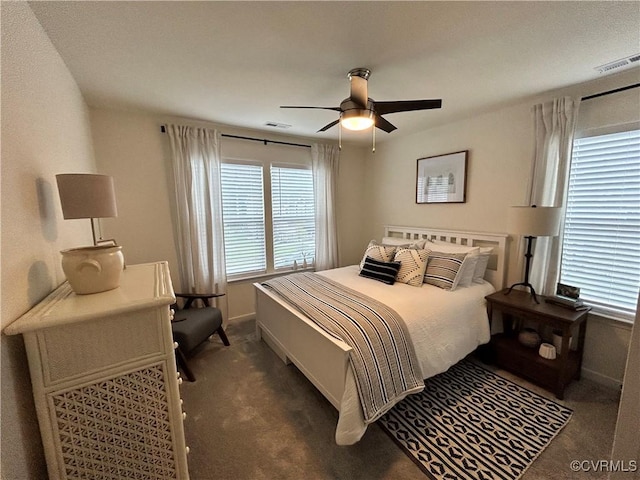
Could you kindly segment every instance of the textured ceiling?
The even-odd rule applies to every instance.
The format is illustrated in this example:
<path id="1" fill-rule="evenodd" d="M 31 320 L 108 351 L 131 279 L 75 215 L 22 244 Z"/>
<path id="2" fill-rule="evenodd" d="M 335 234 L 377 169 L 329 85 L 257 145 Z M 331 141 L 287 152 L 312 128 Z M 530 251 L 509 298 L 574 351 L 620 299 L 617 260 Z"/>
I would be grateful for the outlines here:
<path id="1" fill-rule="evenodd" d="M 337 106 L 349 93 L 348 71 L 355 67 L 370 67 L 369 96 L 376 100 L 443 99 L 442 110 L 390 114 L 385 117 L 399 128 L 391 134 L 379 133 L 378 141 L 424 129 L 539 93 L 598 78 L 595 67 L 640 52 L 640 2 L 181 2 L 37 1 L 29 4 L 73 75 L 90 106 L 135 109 L 270 131 L 264 124 L 271 121 L 293 125 L 280 133 L 337 139 L 337 126 L 320 135 L 314 132 L 336 118 L 336 112 L 319 110 L 281 110 L 280 105 Z M 369 133 L 344 132 L 345 140 L 370 141 Z"/>

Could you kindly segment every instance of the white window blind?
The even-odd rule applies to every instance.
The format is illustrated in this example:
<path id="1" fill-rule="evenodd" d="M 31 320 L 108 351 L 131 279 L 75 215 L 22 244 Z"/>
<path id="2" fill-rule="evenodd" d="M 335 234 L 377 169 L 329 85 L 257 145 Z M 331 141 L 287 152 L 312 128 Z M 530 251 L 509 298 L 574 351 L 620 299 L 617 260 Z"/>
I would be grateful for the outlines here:
<path id="1" fill-rule="evenodd" d="M 640 283 L 640 130 L 576 139 L 574 144 L 568 192 L 561 271 L 561 282 L 580 287 L 582 299 L 602 312 L 632 318 L 636 308 Z"/>
<path id="2" fill-rule="evenodd" d="M 228 276 L 241 275 L 266 272 L 265 220 L 263 196 L 263 169 L 261 165 L 222 163 L 221 168 L 221 174 L 226 270 Z"/>
<path id="3" fill-rule="evenodd" d="M 272 211 L 274 264 L 275 269 L 292 266 L 296 262 L 301 268 L 306 260 L 309 265 L 313 264 L 315 252 L 315 217 L 313 184 L 312 173 L 310 169 L 290 167 L 272 166 L 271 172 Z"/>

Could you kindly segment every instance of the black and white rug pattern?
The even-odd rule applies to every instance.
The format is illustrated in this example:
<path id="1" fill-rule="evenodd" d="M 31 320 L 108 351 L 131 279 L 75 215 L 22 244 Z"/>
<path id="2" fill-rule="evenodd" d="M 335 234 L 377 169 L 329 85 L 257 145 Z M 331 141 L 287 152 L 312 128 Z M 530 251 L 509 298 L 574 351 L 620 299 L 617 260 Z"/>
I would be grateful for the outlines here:
<path id="1" fill-rule="evenodd" d="M 431 479 L 495 479 L 505 480 L 518 479 L 567 423 L 573 411 L 499 376 L 469 361 L 463 360 L 443 373 L 427 380 L 424 391 L 407 397 L 377 421 Z"/>

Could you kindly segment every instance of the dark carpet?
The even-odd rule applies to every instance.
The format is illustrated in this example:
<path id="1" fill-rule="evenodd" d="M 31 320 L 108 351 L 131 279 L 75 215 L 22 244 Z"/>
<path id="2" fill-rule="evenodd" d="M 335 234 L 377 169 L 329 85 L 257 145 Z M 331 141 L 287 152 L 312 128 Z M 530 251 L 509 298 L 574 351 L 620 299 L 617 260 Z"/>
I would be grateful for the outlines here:
<path id="1" fill-rule="evenodd" d="M 191 450 L 188 460 L 191 480 L 418 480 L 428 478 L 380 426 L 379 421 L 370 426 L 361 441 L 354 445 L 346 447 L 336 445 L 334 438 L 338 412 L 293 365 L 284 365 L 265 343 L 256 339 L 254 320 L 232 321 L 226 330 L 232 346 L 224 347 L 218 337 L 202 345 L 188 361 L 198 381 L 183 383 L 180 389 L 187 417 L 185 424 L 186 438 Z M 571 460 L 609 458 L 616 417 L 619 392 L 606 389 L 584 378 L 570 384 L 561 403 L 573 409 L 574 413 L 569 423 L 519 480 L 607 480 L 607 472 L 573 472 L 569 467 Z M 546 397 L 554 398 L 552 394 L 501 370 L 496 373 Z"/>

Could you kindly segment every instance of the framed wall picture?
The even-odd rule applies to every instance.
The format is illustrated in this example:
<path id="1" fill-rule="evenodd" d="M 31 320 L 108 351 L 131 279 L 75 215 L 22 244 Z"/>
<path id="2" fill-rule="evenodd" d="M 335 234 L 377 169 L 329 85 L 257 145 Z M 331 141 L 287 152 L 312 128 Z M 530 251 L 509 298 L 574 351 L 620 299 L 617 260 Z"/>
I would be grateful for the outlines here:
<path id="1" fill-rule="evenodd" d="M 416 203 L 420 204 L 431 203 L 464 203 L 466 199 L 466 175 L 468 150 L 443 155 L 421 158 L 417 160 L 416 195 Z"/>

